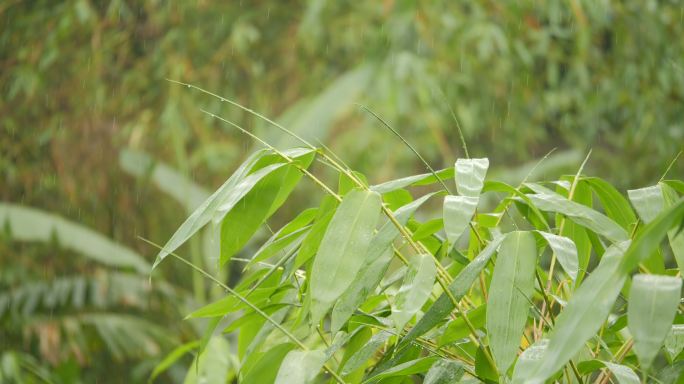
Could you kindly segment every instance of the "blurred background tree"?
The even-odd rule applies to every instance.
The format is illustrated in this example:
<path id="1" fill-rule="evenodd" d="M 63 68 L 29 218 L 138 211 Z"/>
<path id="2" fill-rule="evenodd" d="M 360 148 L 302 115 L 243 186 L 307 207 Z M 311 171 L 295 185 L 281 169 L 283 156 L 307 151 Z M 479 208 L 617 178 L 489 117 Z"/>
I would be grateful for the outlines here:
<path id="1" fill-rule="evenodd" d="M 411 141 L 435 168 L 448 166 L 464 154 L 457 128 L 460 124 L 472 157 L 489 157 L 494 169 L 514 182 L 523 178 L 526 165 L 558 147 L 549 163 L 572 172 L 590 147 L 594 150 L 588 171 L 624 187 L 653 184 L 684 143 L 684 7 L 677 1 L 458 1 L 421 2 L 402 0 L 359 2 L 294 1 L 184 1 L 8 0 L 0 3 L 0 200 L 39 208 L 90 228 L 150 259 L 155 252 L 138 235 L 162 244 L 198 201 L 217 185 L 256 146 L 237 131 L 208 117 L 200 109 L 211 111 L 251 129 L 282 148 L 293 144 L 278 132 L 228 104 L 165 80 L 170 79 L 191 83 L 255 109 L 311 139 L 325 143 L 361 172 L 373 169 L 378 181 L 422 171 L 422 167 L 392 134 L 355 103 L 369 106 Z M 16 239 L 5 216 L 0 283 L 6 309 L 0 308 L 0 346 L 5 360 L 69 381 L 77 376 L 107 381 L 108 358 L 131 367 L 131 379 L 144 380 L 167 347 L 155 336 L 155 347 L 141 353 L 118 353 L 100 333 L 101 349 L 87 342 L 54 354 L 40 344 L 45 336 L 28 325 L 51 311 L 41 295 L 31 311 L 19 311 L 28 299 L 22 290 L 49 292 L 61 280 L 116 281 L 120 274 L 139 276 L 129 267 L 112 267 L 63 249 L 55 251 L 55 244 L 29 245 Z M 205 301 L 212 290 L 171 262 L 160 272 L 173 293 L 153 294 L 138 306 L 116 299 L 106 307 L 67 305 L 61 318 L 109 308 L 119 314 L 166 326 L 174 344 L 197 336 L 202 329 L 173 331 L 184 327 L 177 314 L 187 302 Z M 80 359 L 85 344 L 105 355 Z M 202 258 L 201 240 L 185 251 Z M 68 335 L 63 321 L 57 325 L 51 334 Z M 680 160 L 670 172 L 682 177 L 684 165 Z"/>

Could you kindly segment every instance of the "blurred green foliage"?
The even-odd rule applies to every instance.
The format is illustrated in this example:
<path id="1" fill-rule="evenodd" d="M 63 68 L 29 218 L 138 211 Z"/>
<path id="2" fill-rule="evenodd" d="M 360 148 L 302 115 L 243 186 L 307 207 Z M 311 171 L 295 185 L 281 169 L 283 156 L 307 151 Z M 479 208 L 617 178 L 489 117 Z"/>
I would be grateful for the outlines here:
<path id="1" fill-rule="evenodd" d="M 459 121 L 472 156 L 489 156 L 494 169 L 511 167 L 539 158 L 553 148 L 581 153 L 593 147 L 589 171 L 622 187 L 655 183 L 684 142 L 684 7 L 678 1 L 610 1 L 568 0 L 508 2 L 484 1 L 392 1 L 351 2 L 301 1 L 184 1 L 6 0 L 0 6 L 0 200 L 39 207 L 91 227 L 145 254 L 153 253 L 137 236 L 163 242 L 186 215 L 180 203 L 162 194 L 144 174 L 134 178 L 117 163 L 122 149 L 143 150 L 212 191 L 255 146 L 242 134 L 202 113 L 203 108 L 251 129 L 281 147 L 290 144 L 281 134 L 228 104 L 165 80 L 174 79 L 190 83 L 237 101 L 331 147 L 356 169 L 370 170 L 382 180 L 424 170 L 404 145 L 353 103 L 369 106 L 411 141 L 435 167 L 450 166 L 456 158 L 464 156 L 454 117 Z M 6 244 L 0 257 L 3 271 L 0 290 L 17 290 L 18 280 L 7 276 L 24 276 L 38 282 L 59 277 L 44 273 L 44 260 L 53 253 L 48 249 Z M 92 276 L 91 261 L 61 256 L 55 268 Z M 190 289 L 188 274 L 171 266 L 164 272 L 168 280 Z M 679 161 L 670 172 L 684 175 L 684 162 Z M 564 165 L 570 171 L 578 166 L 579 160 Z M 40 359 L 38 347 L 25 350 Z M 26 347 L 15 339 L 11 348 Z"/>

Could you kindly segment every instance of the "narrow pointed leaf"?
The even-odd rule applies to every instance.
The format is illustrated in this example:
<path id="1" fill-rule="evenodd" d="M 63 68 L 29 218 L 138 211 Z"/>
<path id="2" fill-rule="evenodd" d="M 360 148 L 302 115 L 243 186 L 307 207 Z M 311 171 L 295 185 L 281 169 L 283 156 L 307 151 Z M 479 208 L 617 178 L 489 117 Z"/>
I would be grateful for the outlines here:
<path id="1" fill-rule="evenodd" d="M 343 367 L 341 373 L 345 376 L 364 366 L 364 365 L 383 344 L 388 340 L 391 335 L 389 332 L 381 331 L 372 336 L 370 340 L 355 353 L 351 356 Z"/>
<path id="2" fill-rule="evenodd" d="M 401 376 L 403 377 L 427 371 L 434 363 L 438 359 L 435 357 L 426 357 L 414 360 L 413 360 L 394 366 L 375 375 L 364 381 L 363 384 L 367 384 L 374 383 L 387 378 Z"/>
<path id="3" fill-rule="evenodd" d="M 311 383 L 318 374 L 326 360 L 326 353 L 322 350 L 311 350 L 307 351 L 293 350 L 286 355 L 281 364 L 275 380 L 275 384 L 304 384 Z"/>
<path id="4" fill-rule="evenodd" d="M 381 194 L 385 194 L 390 192 L 410 186 L 426 185 L 439 182 L 432 173 L 425 173 L 388 181 L 387 182 L 371 186 L 371 190 Z M 454 168 L 448 168 L 442 170 L 436 171 L 437 176 L 443 180 L 453 177 L 454 173 Z"/>
<path id="5" fill-rule="evenodd" d="M 239 183 L 246 177 L 257 161 L 264 157 L 267 151 L 259 151 L 250 156 L 231 176 L 226 182 L 202 203 L 185 221 L 178 229 L 158 254 L 154 264 L 153 268 L 157 266 L 168 254 L 174 251 L 184 243 L 194 234 L 211 221 L 220 205 L 231 195 L 239 195 L 235 190 Z M 263 172 L 256 176 L 252 177 L 251 181 L 252 185 L 260 178 L 264 177 L 267 173 Z M 247 192 L 242 187 L 243 195 Z"/>
<path id="6" fill-rule="evenodd" d="M 671 250 L 681 273 L 684 273 L 684 231 L 681 231 L 680 228 L 675 227 L 670 229 L 668 232 L 668 238 Z M 676 203 L 679 197 L 674 189 L 665 183 L 661 183 L 661 185 L 664 201 L 665 208 L 669 208 Z"/>
<path id="7" fill-rule="evenodd" d="M 617 381 L 618 384 L 639 384 L 640 382 L 638 375 L 630 368 L 624 365 L 604 361 L 598 360 L 588 360 L 578 364 L 578 369 L 581 374 L 585 375 L 595 371 L 603 367 L 607 368 Z"/>
<path id="8" fill-rule="evenodd" d="M 664 209 L 664 200 L 662 191 L 660 185 L 656 185 L 648 187 L 634 190 L 628 190 L 628 195 L 631 202 L 635 208 L 641 219 L 644 223 L 649 223 Z"/>
<path id="9" fill-rule="evenodd" d="M 626 279 L 626 275 L 620 272 L 620 260 L 629 245 L 629 241 L 613 245 L 606 251 L 600 264 L 575 292 L 564 309 L 557 318 L 554 327 L 549 335 L 549 342 L 545 352 L 529 379 L 529 383 L 542 383 L 560 369 L 574 356 L 580 351 L 586 341 L 595 335 L 607 317 Z"/>
<path id="10" fill-rule="evenodd" d="M 674 360 L 684 348 L 684 324 L 674 324 L 671 329 L 666 338 L 665 343 L 665 347 L 669 354 L 671 359 Z"/>
<path id="11" fill-rule="evenodd" d="M 581 178 L 581 183 L 586 183 L 596 194 L 600 201 L 608 217 L 612 219 L 621 226 L 626 229 L 636 222 L 636 217 L 627 199 L 613 186 L 604 180 L 596 177 Z"/>
<path id="12" fill-rule="evenodd" d="M 576 280 L 579 269 L 578 253 L 574 242 L 569 238 L 552 234 L 547 232 L 539 231 L 534 231 L 537 233 L 546 241 L 556 256 L 561 266 L 572 280 Z"/>
<path id="13" fill-rule="evenodd" d="M 395 298 L 392 308 L 392 316 L 397 332 L 401 332 L 404 326 L 420 309 L 429 297 L 433 287 L 437 270 L 432 257 L 426 254 L 422 254 L 416 256 L 411 262 L 402 284 Z"/>
<path id="14" fill-rule="evenodd" d="M 459 299 L 463 297 L 468 291 L 475 280 L 486 265 L 499 246 L 504 237 L 500 236 L 491 241 L 480 254 L 461 271 L 448 288 L 454 298 Z M 454 304 L 446 293 L 443 293 L 428 310 L 425 314 L 400 342 L 401 347 L 413 341 L 444 321 L 444 320 L 454 308 Z"/>
<path id="15" fill-rule="evenodd" d="M 351 285 L 345 291 L 336 303 L 332 311 L 331 332 L 337 332 L 355 311 L 366 299 L 379 284 L 388 267 L 393 255 L 392 244 L 399 232 L 395 225 L 388 220 L 380 229 L 371 241 L 363 266 Z M 398 209 L 394 213 L 396 220 L 403 226 L 421 205 L 436 194 L 432 193 L 424 196 Z"/>
<path id="16" fill-rule="evenodd" d="M 479 197 L 461 196 L 454 196 L 450 195 L 445 197 L 443 207 L 444 228 L 449 242 L 450 244 L 454 245 L 467 228 L 478 205 Z"/>
<path id="17" fill-rule="evenodd" d="M 534 288 L 534 277 L 537 255 L 536 241 L 532 232 L 513 232 L 508 234 L 501 244 L 493 274 L 487 306 L 487 331 L 493 356 L 500 373 L 505 373 L 515 359 L 529 312 L 531 298 Z"/>
<path id="18" fill-rule="evenodd" d="M 544 354 L 548 345 L 548 339 L 540 339 L 523 351 L 515 365 L 513 373 L 512 383 L 517 384 L 522 384 L 526 378 L 530 377 L 533 371 L 534 370 Z"/>
<path id="19" fill-rule="evenodd" d="M 608 217 L 584 205 L 571 201 L 564 197 L 552 191 L 534 184 L 528 184 L 536 193 L 528 196 L 532 203 L 538 208 L 545 211 L 550 211 L 562 214 L 566 216 L 575 222 L 605 237 L 612 242 L 619 242 L 627 240 L 629 237 L 626 230 Z"/>
<path id="20" fill-rule="evenodd" d="M 659 275 L 648 275 L 640 274 L 634 276 L 631 287 L 628 308 L 628 326 L 634 340 L 634 349 L 642 368 L 648 369 L 660 349 L 672 327 L 672 323 L 679 303 L 682 283 L 681 278 Z"/>
<path id="21" fill-rule="evenodd" d="M 479 159 L 458 159 L 455 164 L 455 174 L 457 190 L 460 195 L 472 197 L 479 197 L 483 187 L 485 178 L 489 165 L 489 160 L 486 158 L 481 158 Z"/>
<path id="22" fill-rule="evenodd" d="M 352 282 L 365 260 L 366 255 L 380 211 L 381 205 L 380 195 L 374 192 L 354 190 L 347 194 L 334 215 L 321 242 L 320 246 L 312 267 L 310 287 L 312 323 L 317 323 Z"/>
<path id="23" fill-rule="evenodd" d="M 444 359 L 441 359 L 435 362 L 427 373 L 423 382 L 423 384 L 450 384 L 458 382 L 463 376 L 465 372 L 463 365 L 457 361 Z"/>

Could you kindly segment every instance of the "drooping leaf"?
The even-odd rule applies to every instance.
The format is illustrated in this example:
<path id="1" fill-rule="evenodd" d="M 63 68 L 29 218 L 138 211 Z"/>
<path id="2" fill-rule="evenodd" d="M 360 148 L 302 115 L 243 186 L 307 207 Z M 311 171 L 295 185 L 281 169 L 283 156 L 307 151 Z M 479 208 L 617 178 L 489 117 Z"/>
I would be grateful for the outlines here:
<path id="1" fill-rule="evenodd" d="M 620 272 L 620 264 L 621 258 L 629 245 L 629 241 L 612 245 L 606 252 L 600 264 L 575 292 L 564 309 L 557 318 L 554 326 L 549 335 L 549 343 L 544 353 L 529 378 L 529 383 L 542 383 L 560 369 L 573 357 L 577 354 L 587 340 L 593 336 L 598 331 L 608 315 L 626 279 L 626 275 Z"/>
<path id="2" fill-rule="evenodd" d="M 392 243 L 399 233 L 395 225 L 388 220 L 380 229 L 371 241 L 363 266 L 351 285 L 345 291 L 334 306 L 332 313 L 331 328 L 332 333 L 338 331 L 353 313 L 366 299 L 371 292 L 377 287 L 385 273 L 393 256 Z M 430 199 L 436 193 L 430 193 L 396 210 L 394 216 L 399 224 L 404 225 L 420 206 Z"/>
<path id="3" fill-rule="evenodd" d="M 298 268 L 312 258 L 318 250 L 321 241 L 338 205 L 337 201 L 331 196 L 326 196 L 321 203 L 318 209 L 317 216 L 306 236 L 302 241 L 301 245 L 292 268 Z"/>
<path id="4" fill-rule="evenodd" d="M 427 371 L 435 362 L 438 358 L 434 357 L 426 357 L 413 360 L 394 366 L 375 375 L 364 381 L 363 384 L 371 384 L 387 378 L 401 376 L 403 377 Z"/>
<path id="5" fill-rule="evenodd" d="M 531 377 L 533 370 L 534 370 L 544 354 L 548 345 L 548 339 L 541 339 L 536 342 L 525 349 L 519 357 L 514 367 L 512 382 L 513 384 L 524 383 L 525 378 Z"/>
<path id="6" fill-rule="evenodd" d="M 454 298 L 459 299 L 463 297 L 468 291 L 475 280 L 486 265 L 499 246 L 505 236 L 499 236 L 491 241 L 479 255 L 461 271 L 448 288 Z M 413 341 L 444 321 L 444 320 L 454 308 L 454 304 L 446 293 L 443 293 L 428 310 L 425 314 L 400 342 L 400 347 Z"/>
<path id="7" fill-rule="evenodd" d="M 0 225 L 9 227 L 12 238 L 21 241 L 30 241 L 49 242 L 56 239 L 60 246 L 72 250 L 103 264 L 114 267 L 131 268 L 140 274 L 149 273 L 150 267 L 143 257 L 131 249 L 113 241 L 103 235 L 88 228 L 69 221 L 59 216 L 36 209 L 13 204 L 0 202 Z"/>
<path id="8" fill-rule="evenodd" d="M 380 195 L 374 192 L 356 190 L 348 193 L 340 205 L 327 228 L 313 263 L 310 286 L 311 300 L 311 315 L 313 324 L 318 322 L 353 281 L 364 262 L 365 258 L 381 208 L 381 202 Z"/>
<path id="9" fill-rule="evenodd" d="M 534 236 L 531 232 L 522 232 L 518 231 L 507 234 L 500 247 L 492 278 L 487 306 L 487 331 L 491 350 L 498 369 L 501 374 L 505 373 L 515 359 L 529 312 L 530 301 L 534 288 L 534 274 L 537 256 L 536 242 Z"/>
<path id="10" fill-rule="evenodd" d="M 234 254 L 244 247 L 258 229 L 285 201 L 302 177 L 302 173 L 295 165 L 287 164 L 269 172 L 250 186 L 248 191 L 235 199 L 227 199 L 219 206 L 216 215 L 221 218 L 220 262 L 223 266 Z M 300 168 L 307 168 L 314 159 L 315 152 L 307 152 L 293 159 Z M 247 180 L 253 175 L 249 175 L 244 179 Z"/>
<path id="11" fill-rule="evenodd" d="M 532 203 L 541 210 L 554 212 L 562 214 L 566 216 L 575 222 L 605 237 L 613 243 L 628 240 L 629 237 L 625 229 L 606 216 L 584 205 L 571 201 L 564 197 L 552 191 L 538 185 L 531 183 L 527 185 L 537 193 L 528 196 Z"/>
<path id="12" fill-rule="evenodd" d="M 561 266 L 572 280 L 576 280 L 579 269 L 579 265 L 577 249 L 574 242 L 569 238 L 552 234 L 544 231 L 534 231 L 538 234 L 547 242 L 556 256 Z"/>
<path id="13" fill-rule="evenodd" d="M 607 216 L 626 229 L 636 222 L 636 217 L 626 198 L 610 184 L 604 180 L 596 177 L 583 177 L 579 183 L 586 183 L 596 194 L 600 201 Z"/>
<path id="14" fill-rule="evenodd" d="M 371 186 L 371 190 L 384 195 L 384 194 L 410 186 L 428 185 L 439 182 L 432 173 L 425 173 L 388 181 L 387 182 Z M 436 171 L 437 176 L 442 180 L 444 180 L 453 177 L 455 169 L 451 167 L 442 170 Z"/>
<path id="15" fill-rule="evenodd" d="M 444 227 L 449 243 L 453 245 L 461 236 L 467 228 L 478 205 L 479 197 L 463 196 L 456 196 L 450 195 L 445 197 L 443 207 Z"/>
<path id="16" fill-rule="evenodd" d="M 673 255 L 679 268 L 680 272 L 684 272 L 684 231 L 680 231 L 680 228 L 675 227 L 668 230 L 668 238 Z M 674 189 L 667 184 L 661 183 L 660 185 L 662 190 L 665 208 L 669 208 L 676 203 L 679 197 Z"/>
<path id="17" fill-rule="evenodd" d="M 391 335 L 389 332 L 381 331 L 370 337 L 372 338 L 347 360 L 342 369 L 341 373 L 345 376 L 350 374 L 360 368 L 361 369 L 377 350 L 381 346 L 388 340 Z"/>
<path id="18" fill-rule="evenodd" d="M 450 384 L 458 382 L 463 376 L 465 372 L 463 365 L 459 362 L 453 360 L 441 359 L 434 363 L 426 375 L 423 384 Z"/>
<path id="19" fill-rule="evenodd" d="M 469 336 L 469 330 L 462 315 L 459 317 L 449 322 L 442 334 L 439 338 L 438 345 L 443 346 Z M 466 315 L 468 319 L 475 329 L 484 328 L 486 321 L 486 313 L 487 305 L 484 304 L 467 312 Z"/>
<path id="20" fill-rule="evenodd" d="M 475 197 L 479 197 L 483 187 L 486 174 L 489 167 L 489 160 L 486 158 L 481 158 L 479 159 L 458 159 L 455 164 L 455 179 L 458 193 L 463 196 Z"/>
<path id="21" fill-rule="evenodd" d="M 618 384 L 639 384 L 640 382 L 639 378 L 635 372 L 630 368 L 624 365 L 594 359 L 592 360 L 587 360 L 582 362 L 577 365 L 578 370 L 581 375 L 587 375 L 601 368 L 605 367 L 617 380 Z"/>
<path id="22" fill-rule="evenodd" d="M 401 332 L 404 326 L 420 309 L 429 297 L 433 287 L 437 270 L 435 264 L 430 255 L 424 254 L 416 256 L 411 262 L 402 284 L 395 298 L 391 316 L 394 322 L 397 332 Z"/>
<path id="23" fill-rule="evenodd" d="M 644 223 L 649 223 L 664 209 L 664 200 L 662 191 L 660 185 L 655 185 L 649 187 L 627 191 L 630 200 Z"/>
<path id="24" fill-rule="evenodd" d="M 199 341 L 195 341 L 189 342 L 181 345 L 177 347 L 172 351 L 160 362 L 155 366 L 153 372 L 152 372 L 148 381 L 153 382 L 156 377 L 167 370 L 182 357 L 186 354 L 195 349 L 199 346 Z"/>
<path id="25" fill-rule="evenodd" d="M 311 350 L 307 351 L 293 350 L 286 355 L 281 364 L 275 380 L 275 384 L 304 384 L 311 383 L 318 374 L 324 364 L 327 356 L 323 350 Z"/>
<path id="26" fill-rule="evenodd" d="M 230 356 L 230 351 L 228 343 L 222 336 L 215 336 L 210 339 L 204 352 L 200 354 L 196 361 L 188 371 L 183 384 L 198 384 L 210 382 L 224 382 L 228 381 L 229 369 L 231 365 Z"/>
<path id="27" fill-rule="evenodd" d="M 242 198 L 261 179 L 267 175 L 272 171 L 286 165 L 283 163 L 277 163 L 266 166 L 249 175 L 250 170 L 254 168 L 256 163 L 261 159 L 265 157 L 266 151 L 259 151 L 250 156 L 231 176 L 227 181 L 208 198 L 188 217 L 158 254 L 154 264 L 153 268 L 157 266 L 168 254 L 174 251 L 189 239 L 193 235 L 215 217 L 219 208 L 227 202 L 236 202 Z"/>
<path id="28" fill-rule="evenodd" d="M 665 347 L 671 359 L 674 360 L 684 348 L 684 324 L 673 324 L 671 329 L 666 338 L 665 343 Z"/>
<path id="29" fill-rule="evenodd" d="M 268 349 L 265 353 L 261 353 L 252 360 L 252 364 L 246 367 L 243 365 L 242 369 L 243 377 L 239 382 L 250 383 L 273 383 L 277 376 L 281 364 L 283 360 L 295 346 L 289 343 L 284 343 Z"/>
<path id="30" fill-rule="evenodd" d="M 659 275 L 650 275 L 640 274 L 634 276 L 631 286 L 628 307 L 628 326 L 634 340 L 634 350 L 643 369 L 648 369 L 660 349 L 672 327 L 672 323 L 680 300 L 682 282 L 681 278 Z"/>

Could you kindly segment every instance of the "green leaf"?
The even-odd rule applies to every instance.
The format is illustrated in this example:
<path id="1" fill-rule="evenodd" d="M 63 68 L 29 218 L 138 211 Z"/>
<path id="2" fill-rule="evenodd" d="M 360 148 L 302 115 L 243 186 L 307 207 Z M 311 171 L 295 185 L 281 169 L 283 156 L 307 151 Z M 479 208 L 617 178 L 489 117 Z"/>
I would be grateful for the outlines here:
<path id="1" fill-rule="evenodd" d="M 668 238 L 671 250 L 681 273 L 684 273 L 684 231 L 680 231 L 679 228 L 673 228 L 668 231 Z M 679 198 L 676 191 L 668 185 L 664 183 L 660 184 L 662 189 L 665 207 L 669 208 L 675 204 Z"/>
<path id="2" fill-rule="evenodd" d="M 578 370 L 582 375 L 586 375 L 602 367 L 606 368 L 616 377 L 618 384 L 639 384 L 640 382 L 639 378 L 635 372 L 630 368 L 624 365 L 598 360 L 589 360 L 578 364 Z"/>
<path id="3" fill-rule="evenodd" d="M 371 339 L 355 353 L 353 354 L 343 366 L 341 373 L 345 376 L 363 367 L 366 362 L 372 357 L 376 350 L 386 342 L 392 334 L 384 331 L 380 331 L 371 337 Z"/>
<path id="4" fill-rule="evenodd" d="M 530 183 L 531 184 L 525 184 L 537 193 L 528 195 L 532 203 L 541 210 L 554 212 L 562 214 L 566 216 L 575 222 L 605 237 L 612 242 L 620 242 L 630 239 L 625 229 L 606 216 L 584 205 L 571 201 L 564 197 L 552 191 L 538 185 Z"/>
<path id="5" fill-rule="evenodd" d="M 79 253 L 102 264 L 114 267 L 131 268 L 141 274 L 149 273 L 150 267 L 142 256 L 127 247 L 113 241 L 101 234 L 88 228 L 69 221 L 61 217 L 33 208 L 0 202 L 0 225 L 9 227 L 12 238 L 21 241 L 32 241 L 49 242 L 56 239 L 60 246 Z"/>
<path id="6" fill-rule="evenodd" d="M 515 359 L 527 319 L 529 311 L 531 298 L 534 288 L 534 277 L 537 255 L 536 242 L 533 233 L 517 231 L 507 234 L 500 247 L 492 278 L 487 306 L 487 329 L 490 347 L 500 373 L 504 374 Z"/>
<path id="7" fill-rule="evenodd" d="M 661 242 L 670 229 L 674 228 L 681 227 L 684 220 L 684 199 L 681 199 L 662 212 L 639 232 L 622 259 L 620 267 L 624 274 L 629 273 L 633 270 L 655 250 L 657 250 Z"/>
<path id="8" fill-rule="evenodd" d="M 620 272 L 620 261 L 630 242 L 622 242 L 614 245 L 607 249 L 600 264 L 575 292 L 564 309 L 557 318 L 554 327 L 549 335 L 549 342 L 545 352 L 529 379 L 529 383 L 542 383 L 560 369 L 573 357 L 580 351 L 586 341 L 595 335 L 607 317 L 626 280 L 626 275 Z"/>
<path id="9" fill-rule="evenodd" d="M 256 163 L 266 155 L 267 151 L 259 151 L 250 156 L 231 176 L 225 183 L 208 198 L 190 215 L 169 240 L 158 254 L 153 267 L 154 269 L 169 253 L 173 252 L 210 221 L 212 220 L 217 212 L 218 208 L 223 205 L 226 201 L 236 201 L 240 199 L 262 178 L 272 171 L 283 166 L 283 163 L 271 164 L 270 168 L 262 169 L 248 176 L 250 170 L 254 168 Z"/>
<path id="10" fill-rule="evenodd" d="M 665 343 L 665 347 L 671 359 L 674 360 L 684 348 L 684 324 L 674 324 L 671 329 L 666 338 Z"/>
<path id="11" fill-rule="evenodd" d="M 661 347 L 671 329 L 680 299 L 682 282 L 681 278 L 659 275 L 651 275 L 639 274 L 634 276 L 631 287 L 628 305 L 628 327 L 634 340 L 634 350 L 643 369 L 648 369 Z"/>
<path id="12" fill-rule="evenodd" d="M 275 384 L 304 384 L 311 383 L 318 374 L 324 364 L 327 356 L 323 350 L 311 350 L 307 351 L 291 350 L 286 356 L 282 362 L 275 380 Z"/>
<path id="13" fill-rule="evenodd" d="M 222 336 L 217 336 L 210 339 L 204 352 L 199 355 L 199 356 L 188 371 L 183 384 L 218 383 L 224 383 L 228 381 L 229 369 L 231 365 L 230 356 L 230 349 L 227 341 Z"/>
<path id="14" fill-rule="evenodd" d="M 196 340 L 188 343 L 183 344 L 177 347 L 172 351 L 160 362 L 155 366 L 153 371 L 150 376 L 148 382 L 153 382 L 155 378 L 168 369 L 174 364 L 182 357 L 186 354 L 195 349 L 200 345 L 200 341 Z"/>
<path id="15" fill-rule="evenodd" d="M 636 217 L 626 198 L 609 183 L 602 179 L 594 177 L 585 177 L 579 182 L 588 184 L 591 189 L 596 193 L 607 216 L 612 219 L 624 228 L 627 229 L 636 222 Z"/>
<path id="16" fill-rule="evenodd" d="M 459 299 L 463 297 L 468 291 L 475 280 L 486 265 L 499 246 L 505 236 L 499 236 L 490 242 L 474 260 L 470 263 L 461 271 L 448 288 L 454 298 Z M 425 314 L 400 342 L 399 345 L 402 346 L 413 341 L 444 321 L 444 320 L 454 308 L 454 304 L 446 293 L 442 293 L 435 303 L 431 306 Z"/>
<path id="17" fill-rule="evenodd" d="M 552 234 L 547 232 L 539 231 L 534 231 L 545 240 L 555 254 L 561 266 L 572 280 L 576 280 L 579 269 L 578 253 L 574 242 L 569 238 Z"/>
<path id="18" fill-rule="evenodd" d="M 403 330 L 404 325 L 417 313 L 429 297 L 434 284 L 437 271 L 435 264 L 430 255 L 422 254 L 413 258 L 399 290 L 395 297 L 391 315 L 398 333 Z"/>
<path id="19" fill-rule="evenodd" d="M 336 200 L 331 196 L 326 196 L 321 203 L 317 213 L 317 216 L 308 233 L 302 242 L 294 263 L 292 267 L 296 269 L 300 267 L 314 256 L 318 250 L 322 239 L 329 224 L 338 206 L 337 200 Z"/>
<path id="20" fill-rule="evenodd" d="M 444 346 L 448 344 L 464 338 L 469 335 L 469 330 L 466 324 L 463 316 L 459 316 L 459 317 L 448 322 L 445 330 L 439 338 L 438 342 L 439 346 Z M 476 308 L 471 310 L 466 313 L 468 319 L 475 328 L 475 329 L 484 328 L 486 321 L 486 312 L 487 306 L 486 303 Z"/>
<path id="21" fill-rule="evenodd" d="M 332 312 L 331 329 L 333 333 L 338 331 L 358 307 L 365 301 L 368 296 L 377 287 L 385 273 L 393 256 L 392 243 L 399 234 L 399 230 L 388 219 L 371 241 L 363 266 L 351 285 L 345 291 L 336 303 Z M 430 193 L 398 209 L 393 213 L 397 221 L 403 226 L 422 204 L 437 193 Z"/>
<path id="22" fill-rule="evenodd" d="M 427 373 L 423 382 L 423 384 L 450 384 L 458 382 L 463 376 L 465 372 L 463 365 L 459 362 L 453 360 L 441 359 L 435 362 Z"/>
<path id="23" fill-rule="evenodd" d="M 523 383 L 525 379 L 531 376 L 534 370 L 544 354 L 548 345 L 548 339 L 540 339 L 523 351 L 515 365 L 513 373 L 512 381 L 514 384 Z"/>
<path id="24" fill-rule="evenodd" d="M 455 244 L 467 228 L 477 208 L 479 197 L 463 196 L 454 196 L 450 195 L 445 197 L 443 207 L 444 228 L 449 242 L 451 245 Z"/>
<path id="25" fill-rule="evenodd" d="M 413 360 L 394 366 L 375 375 L 364 381 L 363 384 L 368 384 L 376 382 L 380 380 L 392 377 L 402 376 L 402 377 L 424 372 L 428 370 L 433 365 L 437 359 L 436 357 L 426 357 Z"/>
<path id="26" fill-rule="evenodd" d="M 648 187 L 634 190 L 628 190 L 628 195 L 632 204 L 635 208 L 641 219 L 645 224 L 650 222 L 664 209 L 664 200 L 662 191 L 660 185 L 656 185 Z"/>
<path id="27" fill-rule="evenodd" d="M 478 198 L 484 185 L 484 181 L 489 165 L 489 160 L 486 158 L 481 158 L 479 159 L 458 159 L 455 164 L 455 179 L 458 193 L 463 196 L 475 197 Z"/>
<path id="28" fill-rule="evenodd" d="M 295 346 L 289 343 L 284 343 L 268 349 L 266 352 L 257 356 L 252 361 L 254 363 L 247 367 L 242 367 L 244 376 L 240 382 L 247 383 L 273 383 L 277 376 L 281 364 L 283 360 Z"/>
<path id="29" fill-rule="evenodd" d="M 235 199 L 227 199 L 219 206 L 217 214 L 223 217 L 221 225 L 220 260 L 221 265 L 227 263 L 234 254 L 244 247 L 258 229 L 285 201 L 302 177 L 302 173 L 295 165 L 287 164 L 269 172 L 250 186 L 248 192 Z M 315 156 L 315 152 L 309 152 L 293 159 L 301 168 L 308 168 Z M 246 181 L 255 174 L 245 177 Z M 272 166 L 266 166 L 265 170 Z"/>
<path id="30" fill-rule="evenodd" d="M 410 186 L 429 185 L 438 182 L 438 181 L 431 172 L 423 174 L 415 175 L 393 180 L 381 184 L 370 186 L 371 190 L 381 194 L 385 194 L 397 190 Z M 455 168 L 451 167 L 443 170 L 435 171 L 438 177 L 443 180 L 453 177 Z"/>
<path id="31" fill-rule="evenodd" d="M 381 208 L 381 196 L 375 192 L 355 190 L 347 194 L 334 215 L 326 231 L 317 254 L 313 262 L 310 285 L 312 322 L 315 324 L 320 321 L 333 304 L 350 285 L 363 264 Z"/>

